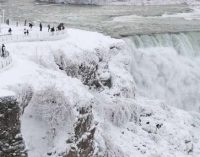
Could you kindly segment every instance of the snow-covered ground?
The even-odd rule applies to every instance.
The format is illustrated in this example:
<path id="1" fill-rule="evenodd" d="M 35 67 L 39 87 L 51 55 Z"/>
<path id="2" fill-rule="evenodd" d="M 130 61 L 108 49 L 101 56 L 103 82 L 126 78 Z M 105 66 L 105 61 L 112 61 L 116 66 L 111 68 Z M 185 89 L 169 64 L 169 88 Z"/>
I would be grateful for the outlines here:
<path id="1" fill-rule="evenodd" d="M 83 31 L 75 29 L 68 29 L 64 38 L 55 40 L 31 41 L 5 42 L 7 50 L 10 52 L 12 59 L 12 64 L 4 69 L 0 70 L 0 96 L 11 95 L 16 95 L 21 103 L 21 107 L 24 113 L 21 119 L 22 123 L 22 132 L 28 151 L 29 157 L 47 157 L 47 153 L 54 157 L 61 155 L 69 151 L 71 145 L 65 142 L 73 135 L 74 124 L 77 120 L 78 113 L 77 110 L 82 106 L 92 106 L 92 112 L 96 126 L 94 141 L 94 151 L 99 156 L 118 157 L 133 157 L 138 156 L 155 157 L 159 156 L 166 157 L 185 157 L 190 156 L 198 157 L 200 153 L 200 116 L 199 112 L 191 112 L 182 110 L 171 106 L 165 98 L 158 95 L 156 100 L 153 94 L 159 93 L 159 89 L 164 90 L 163 86 L 157 83 L 155 88 L 138 89 L 143 85 L 137 82 L 141 80 L 155 81 L 153 76 L 157 71 L 153 65 L 161 59 L 164 70 L 170 70 L 174 72 L 184 67 L 189 74 L 193 73 L 195 80 L 198 75 L 199 67 L 195 66 L 196 70 L 193 69 L 194 65 L 171 49 L 167 52 L 161 49 L 155 53 L 155 48 L 152 51 L 132 49 L 122 40 L 113 39 L 107 36 L 94 32 Z M 111 86 L 108 84 L 97 86 L 91 86 L 90 81 L 84 80 L 84 76 L 91 73 L 80 73 L 80 67 L 85 68 L 89 67 L 89 70 L 93 71 L 97 65 L 98 67 L 94 73 L 96 81 L 102 80 L 98 83 L 111 79 Z M 173 77 L 170 84 L 171 88 L 177 92 L 181 87 L 176 84 L 176 79 L 173 85 Z M 23 27 L 17 28 L 13 27 L 13 35 L 23 33 Z M 180 103 L 175 94 L 167 97 L 175 103 Z M 28 105 L 25 103 L 27 97 L 32 94 L 33 95 Z M 173 65 L 180 66 L 172 69 Z M 34 33 L 40 33 L 37 29 Z M 199 79 L 197 79 L 197 85 L 199 85 Z M 149 85 L 147 81 L 145 85 Z M 143 91 L 148 89 L 146 93 Z"/>

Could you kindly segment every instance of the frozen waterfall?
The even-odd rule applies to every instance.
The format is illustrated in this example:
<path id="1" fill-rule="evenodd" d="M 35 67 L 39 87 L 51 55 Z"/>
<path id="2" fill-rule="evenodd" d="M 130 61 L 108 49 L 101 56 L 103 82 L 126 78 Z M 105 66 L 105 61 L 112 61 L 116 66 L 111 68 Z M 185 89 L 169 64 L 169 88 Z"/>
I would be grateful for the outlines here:
<path id="1" fill-rule="evenodd" d="M 168 104 L 182 108 L 186 110 L 191 110 L 200 111 L 200 81 L 199 83 L 200 75 L 200 32 L 188 32 L 190 33 L 166 34 L 140 35 L 133 36 L 125 39 L 128 44 L 131 48 L 133 58 L 132 73 L 134 79 L 137 86 L 138 96 L 142 96 L 147 97 L 151 99 L 157 99 L 162 100 Z"/>

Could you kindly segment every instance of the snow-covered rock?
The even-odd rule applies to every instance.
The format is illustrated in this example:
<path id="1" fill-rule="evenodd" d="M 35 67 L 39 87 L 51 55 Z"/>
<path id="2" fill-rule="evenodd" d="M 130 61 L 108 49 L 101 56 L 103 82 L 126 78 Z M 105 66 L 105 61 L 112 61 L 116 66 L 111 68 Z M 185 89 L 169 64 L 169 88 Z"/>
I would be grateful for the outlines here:
<path id="1" fill-rule="evenodd" d="M 25 149 L 25 146 L 21 132 L 21 125 L 20 116 L 21 114 L 19 104 L 14 96 L 9 96 L 5 97 L 1 97 L 0 100 L 0 145 L 0 156 L 3 157 L 13 156 L 18 157 L 27 157 L 27 153 Z"/>

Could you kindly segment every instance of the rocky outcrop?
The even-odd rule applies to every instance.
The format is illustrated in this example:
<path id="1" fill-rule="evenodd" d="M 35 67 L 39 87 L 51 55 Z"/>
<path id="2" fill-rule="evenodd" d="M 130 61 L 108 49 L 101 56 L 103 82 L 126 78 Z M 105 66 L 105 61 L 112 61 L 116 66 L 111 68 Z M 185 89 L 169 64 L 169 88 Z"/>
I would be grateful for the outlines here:
<path id="1" fill-rule="evenodd" d="M 65 71 L 66 74 L 71 77 L 80 79 L 83 84 L 86 85 L 91 89 L 91 88 L 98 89 L 102 89 L 106 87 L 111 88 L 112 86 L 112 80 L 111 75 L 109 70 L 109 66 L 107 62 L 105 61 L 100 57 L 96 55 L 95 57 L 99 59 L 95 60 L 91 60 L 87 62 L 85 61 L 79 63 L 75 63 L 71 60 L 67 58 L 61 52 L 60 57 L 57 53 L 57 56 L 53 56 L 55 57 L 55 61 L 59 68 L 61 70 Z"/>
<path id="2" fill-rule="evenodd" d="M 0 98 L 0 157 L 27 157 L 27 153 L 26 152 L 25 147 L 21 133 L 20 129 L 21 125 L 20 120 L 20 113 L 21 115 L 20 109 L 18 105 L 18 103 L 14 97 L 2 97 L 4 98 Z"/>
<path id="3" fill-rule="evenodd" d="M 65 157 L 91 157 L 95 156 L 94 151 L 94 137 L 96 128 L 94 123 L 93 120 L 92 107 L 83 107 L 79 109 L 79 115 L 77 118 L 77 122 L 75 123 L 74 130 L 74 137 L 73 137 L 67 141 L 67 143 L 71 144 L 71 148 L 68 153 Z"/>

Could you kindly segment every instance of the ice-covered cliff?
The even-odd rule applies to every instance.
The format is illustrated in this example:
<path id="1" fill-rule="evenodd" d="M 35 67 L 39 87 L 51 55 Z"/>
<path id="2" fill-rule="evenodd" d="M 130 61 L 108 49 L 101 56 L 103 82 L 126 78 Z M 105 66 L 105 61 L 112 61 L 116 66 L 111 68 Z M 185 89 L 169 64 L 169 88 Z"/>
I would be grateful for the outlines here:
<path id="1" fill-rule="evenodd" d="M 113 39 L 98 33 L 72 29 L 68 29 L 66 36 L 63 38 L 50 41 L 46 38 L 41 41 L 34 40 L 27 42 L 11 42 L 6 44 L 7 48 L 11 53 L 12 59 L 12 64 L 8 67 L 0 71 L 0 96 L 10 95 L 10 93 L 17 98 L 21 111 L 21 131 L 26 147 L 26 151 L 29 157 L 45 157 L 49 156 L 56 157 L 74 157 L 78 156 L 87 157 L 126 157 L 155 156 L 170 157 L 179 156 L 183 157 L 194 156 L 198 156 L 200 152 L 200 115 L 197 111 L 199 100 L 194 98 L 199 98 L 197 93 L 192 96 L 192 92 L 198 91 L 199 85 L 199 55 L 191 56 L 184 55 L 177 50 L 183 51 L 179 43 L 175 49 L 171 44 L 171 48 L 153 48 L 153 47 L 146 49 L 139 44 L 148 43 L 150 37 L 134 37 L 134 39 L 128 39 L 127 43 L 122 40 Z M 181 102 L 191 102 L 189 100 L 195 100 L 195 110 L 190 112 L 191 108 L 186 108 L 182 110 Z M 182 95 L 184 89 L 189 95 Z M 184 80 L 187 73 L 189 80 Z M 186 97 L 188 101 L 184 101 Z"/>

